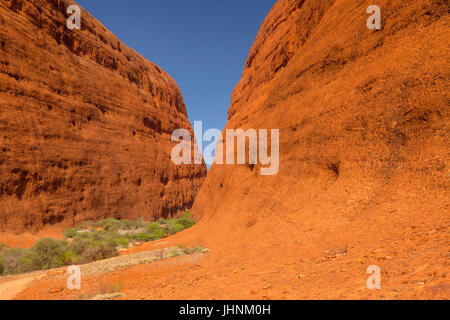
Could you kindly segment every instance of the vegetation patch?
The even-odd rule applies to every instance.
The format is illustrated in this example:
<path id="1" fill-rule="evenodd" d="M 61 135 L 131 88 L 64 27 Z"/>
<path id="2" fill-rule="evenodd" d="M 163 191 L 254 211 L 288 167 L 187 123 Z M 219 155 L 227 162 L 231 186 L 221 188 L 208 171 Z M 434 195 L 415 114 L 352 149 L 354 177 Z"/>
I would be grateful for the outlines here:
<path id="1" fill-rule="evenodd" d="M 0 276 L 16 274 L 80 264 L 84 264 L 117 256 L 119 251 L 146 242 L 158 240 L 184 230 L 193 226 L 195 222 L 187 213 L 181 218 L 176 218 L 168 220 L 164 219 L 146 224 L 143 220 L 119 220 L 110 218 L 95 222 L 85 222 L 78 227 L 65 230 L 65 240 L 47 239 L 41 239 L 28 249 L 9 248 L 6 244 L 0 244 Z"/>

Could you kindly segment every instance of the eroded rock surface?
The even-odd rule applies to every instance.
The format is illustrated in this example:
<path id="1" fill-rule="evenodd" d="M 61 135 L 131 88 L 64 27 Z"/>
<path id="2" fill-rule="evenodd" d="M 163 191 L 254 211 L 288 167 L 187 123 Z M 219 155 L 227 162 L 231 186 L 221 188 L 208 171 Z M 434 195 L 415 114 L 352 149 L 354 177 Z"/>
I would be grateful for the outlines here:
<path id="1" fill-rule="evenodd" d="M 379 296 L 402 297 L 427 296 L 420 284 L 437 285 L 448 280 L 445 244 L 448 233 L 449 191 L 449 59 L 449 7 L 447 1 L 433 0 L 406 1 L 300 0 L 281 0 L 276 3 L 262 26 L 248 57 L 241 81 L 234 90 L 226 129 L 280 129 L 280 170 L 276 176 L 261 176 L 260 165 L 213 165 L 195 201 L 193 212 L 201 220 L 197 227 L 197 234 L 212 251 L 229 252 L 243 264 L 260 266 L 261 272 L 270 268 L 278 272 L 276 284 L 286 283 L 286 292 L 295 293 L 293 297 L 362 297 L 368 292 L 365 284 L 366 268 L 371 264 L 379 265 L 388 277 Z M 381 8 L 382 30 L 367 29 L 367 7 L 375 3 Z M 428 275 L 421 280 L 414 271 L 429 261 Z M 295 273 L 315 273 L 316 280 L 299 281 Z M 346 258 L 325 264 L 327 252 Z M 375 257 L 374 252 L 386 254 L 386 260 Z M 305 268 L 307 261 L 315 261 Z"/>
<path id="2" fill-rule="evenodd" d="M 178 128 L 191 128 L 181 93 L 175 82 L 167 73 L 126 46 L 87 12 L 82 10 L 81 30 L 66 29 L 66 9 L 74 1 L 58 0 L 1 0 L 0 6 L 0 230 L 39 229 L 46 225 L 62 222 L 69 224 L 106 217 L 129 218 L 168 216 L 191 207 L 195 196 L 206 175 L 206 166 L 174 166 L 169 157 L 174 144 L 170 140 L 172 131 Z"/>

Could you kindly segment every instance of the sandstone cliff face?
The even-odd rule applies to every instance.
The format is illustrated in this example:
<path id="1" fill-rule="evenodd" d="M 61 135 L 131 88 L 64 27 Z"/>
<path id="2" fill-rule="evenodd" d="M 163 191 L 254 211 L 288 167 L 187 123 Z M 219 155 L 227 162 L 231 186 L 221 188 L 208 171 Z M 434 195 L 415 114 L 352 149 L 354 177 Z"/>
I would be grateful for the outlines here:
<path id="1" fill-rule="evenodd" d="M 373 251 L 384 248 L 399 259 L 393 268 L 398 267 L 401 260 L 408 273 L 412 256 L 430 258 L 437 273 L 442 273 L 445 259 L 443 230 L 448 230 L 449 152 L 449 41 L 449 9 L 447 1 L 433 0 L 406 1 L 300 0 L 278 0 L 265 21 L 250 52 L 241 81 L 234 90 L 226 128 L 280 129 L 280 172 L 274 176 L 260 176 L 260 166 L 230 165 L 213 165 L 195 201 L 193 212 L 199 218 L 198 233 L 210 248 L 218 247 L 245 255 L 246 260 L 261 263 L 276 270 L 299 265 L 302 257 L 316 257 L 318 262 L 325 252 L 357 253 L 352 257 L 367 261 Z M 364 279 L 365 268 L 352 261 L 334 267 L 342 271 L 350 265 L 358 272 L 329 279 L 332 287 L 325 296 L 333 297 L 341 281 L 351 283 L 352 276 Z M 381 7 L 382 14 L 382 30 L 372 31 L 367 28 L 367 8 L 374 3 Z M 325 281 L 324 267 L 317 265 L 313 269 L 319 282 Z M 299 280 L 283 276 L 287 282 Z M 309 281 L 310 289 L 317 291 Z"/>
<path id="2" fill-rule="evenodd" d="M 72 31 L 66 28 L 66 9 L 74 1 L 54 0 L 1 0 L 0 5 L 0 116 L 0 228 L 9 230 L 38 229 L 46 225 L 62 222 L 70 224 L 89 219 L 97 219 L 105 217 L 130 218 L 167 216 L 189 208 L 206 174 L 206 166 L 174 166 L 169 158 L 173 144 L 170 140 L 172 131 L 178 128 L 191 128 L 181 93 L 173 79 L 156 65 L 146 60 L 121 42 L 86 11 L 82 11 L 82 29 Z"/>

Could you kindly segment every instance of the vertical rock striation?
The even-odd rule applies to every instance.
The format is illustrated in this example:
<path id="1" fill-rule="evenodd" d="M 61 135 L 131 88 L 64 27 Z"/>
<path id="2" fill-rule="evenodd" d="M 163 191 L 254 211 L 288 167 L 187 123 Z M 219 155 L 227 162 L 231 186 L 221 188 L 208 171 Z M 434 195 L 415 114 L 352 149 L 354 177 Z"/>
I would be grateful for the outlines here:
<path id="1" fill-rule="evenodd" d="M 209 249 L 229 245 L 228 250 L 252 250 L 244 253 L 250 262 L 262 255 L 266 261 L 295 263 L 295 257 L 316 256 L 333 247 L 343 252 L 352 245 L 366 252 L 394 243 L 393 250 L 406 251 L 411 245 L 405 235 L 413 224 L 425 230 L 437 230 L 448 224 L 449 158 L 449 97 L 448 84 L 450 66 L 448 56 L 449 7 L 447 2 L 439 0 L 399 1 L 376 1 L 382 12 L 382 29 L 374 31 L 367 28 L 367 9 L 374 1 L 332 0 L 279 0 L 274 6 L 262 26 L 248 57 L 241 81 L 234 90 L 229 113 L 228 129 L 280 129 L 280 170 L 276 176 L 260 176 L 260 165 L 213 165 L 195 201 L 193 213 L 202 218 L 197 234 L 207 234 Z M 428 246 L 431 255 L 442 258 L 438 243 L 421 232 L 421 246 Z M 422 256 L 428 253 L 423 247 L 414 254 Z"/>
<path id="2" fill-rule="evenodd" d="M 178 128 L 191 129 L 181 93 L 175 82 L 167 73 L 126 46 L 86 11 L 82 11 L 82 29 L 72 31 L 66 28 L 66 9 L 74 1 L 62 0 L 1 0 L 0 6 L 0 230 L 28 230 L 39 229 L 46 225 L 62 222 L 70 224 L 85 220 L 109 217 L 123 218 L 156 217 L 172 215 L 191 207 L 196 194 L 206 175 L 206 166 L 176 166 L 169 160 L 172 148 L 171 133 Z"/>

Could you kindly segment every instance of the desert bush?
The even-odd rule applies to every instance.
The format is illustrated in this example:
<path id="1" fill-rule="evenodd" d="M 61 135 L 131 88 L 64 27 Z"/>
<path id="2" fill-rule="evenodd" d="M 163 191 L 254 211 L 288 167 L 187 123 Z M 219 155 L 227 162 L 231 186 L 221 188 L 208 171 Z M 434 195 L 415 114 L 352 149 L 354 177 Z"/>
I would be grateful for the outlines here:
<path id="1" fill-rule="evenodd" d="M 8 248 L 5 243 L 4 245 L 3 243 L 1 244 L 0 245 L 0 276 L 1 276 L 5 273 L 5 269 L 6 269 L 4 256 L 3 252 L 7 252 L 5 251 L 9 249 Z"/>
<path id="2" fill-rule="evenodd" d="M 187 212 L 182 218 L 168 220 L 164 219 L 145 225 L 142 219 L 136 221 L 128 220 L 121 221 L 116 219 L 110 218 L 95 222 L 85 222 L 78 227 L 65 230 L 64 234 L 65 238 L 70 240 L 41 239 L 29 249 L 19 249 L 9 248 L 4 244 L 0 244 L 0 275 L 13 274 L 60 267 L 81 263 L 86 263 L 118 256 L 118 247 L 127 247 L 130 241 L 136 241 L 145 242 L 162 239 L 167 235 L 172 235 L 194 225 L 194 221 Z M 144 227 L 147 232 L 119 234 L 119 230 L 138 230 Z M 190 254 L 198 249 L 181 248 L 182 252 Z M 85 231 L 88 226 L 92 229 Z"/>
<path id="3" fill-rule="evenodd" d="M 119 235 L 121 234 L 106 234 L 102 239 L 101 241 L 105 246 L 110 247 L 116 247 L 118 246 L 117 241 L 117 239 L 123 238 Z"/>
<path id="4" fill-rule="evenodd" d="M 195 225 L 195 223 L 194 219 L 189 216 L 189 212 L 186 212 L 184 216 L 181 218 L 176 218 L 166 221 L 167 234 L 172 235 L 182 231 Z"/>
<path id="5" fill-rule="evenodd" d="M 29 272 L 46 269 L 62 267 L 68 265 L 74 264 L 78 262 L 78 258 L 75 251 L 71 249 L 71 245 L 65 241 L 50 239 L 42 239 L 29 249 L 13 249 L 5 248 L 0 252 L 1 270 L 0 274 L 12 274 Z"/>
<path id="6" fill-rule="evenodd" d="M 93 240 L 91 241 L 101 242 L 105 242 L 110 239 L 113 238 L 113 233 L 102 231 L 96 231 L 89 234 L 89 239 Z"/>
<path id="7" fill-rule="evenodd" d="M 5 269 L 5 262 L 2 256 L 0 256 L 0 275 L 1 277 L 4 273 Z"/>
<path id="8" fill-rule="evenodd" d="M 177 220 L 177 224 L 181 224 L 184 228 L 185 229 L 189 228 L 195 225 L 195 223 L 194 219 L 189 216 L 189 212 L 186 212 L 184 216 L 182 218 L 178 219 Z"/>
<path id="9" fill-rule="evenodd" d="M 76 229 L 72 228 L 65 230 L 64 235 L 65 238 L 68 239 L 74 238 L 78 233 L 78 231 Z"/>
<path id="10" fill-rule="evenodd" d="M 122 292 L 124 285 L 124 284 L 120 279 L 112 286 L 111 291 L 112 289 L 112 293 L 118 293 Z"/>
<path id="11" fill-rule="evenodd" d="M 158 221 L 159 224 L 164 225 L 168 223 L 168 220 L 164 219 L 165 218 L 160 218 Z"/>
<path id="12" fill-rule="evenodd" d="M 141 220 L 125 220 L 121 222 L 121 228 L 125 230 L 130 230 L 134 229 L 143 228 L 144 226 L 144 222 Z"/>
<path id="13" fill-rule="evenodd" d="M 118 255 L 117 248 L 115 245 L 107 244 L 100 242 L 92 241 L 89 245 L 81 254 L 81 262 L 86 263 L 109 258 L 113 257 Z"/>
<path id="14" fill-rule="evenodd" d="M 204 249 L 204 248 L 199 246 L 191 248 L 187 247 L 183 245 L 178 245 L 178 247 L 181 251 L 187 255 L 193 254 L 195 253 L 199 253 L 203 251 Z"/>
<path id="15" fill-rule="evenodd" d="M 127 247 L 129 245 L 129 241 L 125 238 L 117 238 L 119 239 L 115 239 L 116 243 L 118 246 Z"/>
<path id="16" fill-rule="evenodd" d="M 153 239 L 152 238 L 148 233 L 139 233 L 135 235 L 134 234 L 133 238 L 138 241 L 147 242 Z"/>
<path id="17" fill-rule="evenodd" d="M 170 255 L 172 257 L 177 257 L 181 255 L 180 251 L 173 249 L 175 250 L 171 250 Z"/>
<path id="18" fill-rule="evenodd" d="M 160 229 L 155 229 L 151 235 L 151 239 L 154 241 L 161 239 L 165 237 L 166 233 L 162 228 L 158 228 Z"/>
<path id="19" fill-rule="evenodd" d="M 87 263 L 102 259 L 103 259 L 103 254 L 102 256 L 101 248 L 98 246 L 93 246 L 86 248 L 82 253 L 81 260 L 83 263 Z"/>
<path id="20" fill-rule="evenodd" d="M 17 264 L 17 267 L 15 268 L 15 272 L 20 273 L 29 272 L 33 271 L 40 270 L 43 268 L 44 262 L 45 260 L 35 252 L 31 250 L 27 250 L 25 254 L 21 257 Z"/>
<path id="21" fill-rule="evenodd" d="M 73 238 L 74 240 L 77 239 L 90 239 L 95 232 L 98 232 L 96 231 L 90 231 L 86 232 L 78 232 L 76 236 Z"/>
<path id="22" fill-rule="evenodd" d="M 66 251 L 60 255 L 60 257 L 62 261 L 64 266 L 67 265 L 73 265 L 77 263 L 79 259 L 79 258 L 76 254 L 71 248 L 70 250 Z"/>
<path id="23" fill-rule="evenodd" d="M 76 255 L 80 255 L 88 248 L 90 243 L 91 243 L 91 240 L 78 236 L 73 240 L 73 241 L 71 245 L 72 250 L 74 251 Z"/>
<path id="24" fill-rule="evenodd" d="M 150 222 L 152 223 L 148 223 L 145 227 L 146 231 L 151 234 L 152 233 L 156 230 L 161 229 L 160 225 L 159 224 L 155 222 Z"/>
<path id="25" fill-rule="evenodd" d="M 151 235 L 151 238 L 153 241 L 161 239 L 165 237 L 166 233 L 166 229 L 161 228 L 161 226 L 157 223 L 148 223 L 146 227 L 147 232 Z"/>
<path id="26" fill-rule="evenodd" d="M 30 255 L 34 257 L 33 263 L 42 263 L 41 268 L 46 269 L 63 266 L 64 265 L 62 256 L 65 252 L 70 250 L 68 241 L 58 240 L 45 238 L 38 241 L 34 246 L 30 248 Z"/>
<path id="27" fill-rule="evenodd" d="M 204 251 L 206 249 L 200 246 L 196 246 L 198 247 L 191 248 L 190 253 L 191 254 L 196 253 L 200 253 Z"/>
<path id="28" fill-rule="evenodd" d="M 107 231 L 116 231 L 120 229 L 121 225 L 121 221 L 113 218 L 109 218 L 102 220 L 97 223 L 96 222 L 96 226 L 102 228 Z"/>
<path id="29" fill-rule="evenodd" d="M 185 229 L 183 225 L 178 223 L 172 223 L 168 225 L 167 230 L 169 235 L 173 235 L 184 230 Z"/>
<path id="30" fill-rule="evenodd" d="M 2 260 L 4 265 L 3 270 L 3 274 L 14 274 L 18 272 L 17 270 L 19 265 L 20 260 L 22 259 L 25 254 L 27 250 L 25 249 L 7 248 L 2 250 L 2 251 L 0 259 Z"/>

